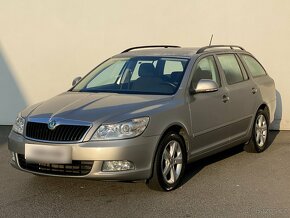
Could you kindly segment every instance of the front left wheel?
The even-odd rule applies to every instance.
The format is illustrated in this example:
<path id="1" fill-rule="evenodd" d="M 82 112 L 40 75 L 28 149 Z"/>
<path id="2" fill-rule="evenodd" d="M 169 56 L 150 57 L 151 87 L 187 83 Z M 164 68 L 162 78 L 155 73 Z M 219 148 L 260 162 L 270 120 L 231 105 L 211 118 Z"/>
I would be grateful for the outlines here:
<path id="1" fill-rule="evenodd" d="M 164 136 L 159 145 L 157 151 L 154 163 L 153 175 L 147 182 L 147 184 L 151 189 L 163 191 L 170 191 L 178 187 L 179 185 L 185 170 L 186 160 L 187 159 L 186 155 L 186 151 L 184 142 L 180 135 L 174 132 L 169 132 Z"/>

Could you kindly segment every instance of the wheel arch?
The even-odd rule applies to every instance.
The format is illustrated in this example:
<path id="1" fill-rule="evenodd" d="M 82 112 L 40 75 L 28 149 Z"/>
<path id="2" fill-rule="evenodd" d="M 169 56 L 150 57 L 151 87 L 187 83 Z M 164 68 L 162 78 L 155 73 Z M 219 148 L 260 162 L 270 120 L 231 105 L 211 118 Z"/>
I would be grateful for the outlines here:
<path id="1" fill-rule="evenodd" d="M 190 140 L 189 134 L 187 128 L 182 123 L 176 122 L 177 123 L 173 123 L 167 126 L 164 130 L 160 135 L 157 145 L 155 149 L 152 161 L 151 178 L 153 171 L 154 165 L 156 157 L 156 155 L 159 145 L 161 141 L 168 132 L 175 132 L 179 134 L 177 135 L 180 135 L 185 145 L 186 149 L 186 163 L 188 160 L 188 155 Z"/>
<path id="2" fill-rule="evenodd" d="M 256 115 L 259 110 L 261 109 L 267 113 L 268 117 L 268 125 L 271 119 L 270 116 L 270 111 L 268 105 L 266 103 L 262 103 L 258 108 L 255 115 Z"/>
<path id="3" fill-rule="evenodd" d="M 158 141 L 158 146 L 160 142 L 167 133 L 173 131 L 171 132 L 175 132 L 179 134 L 183 140 L 184 143 L 186 147 L 186 152 L 188 153 L 190 141 L 189 134 L 187 128 L 181 123 L 173 123 L 169 125 L 164 129 L 164 130 L 160 136 L 160 137 Z M 156 150 L 155 153 L 156 155 Z M 157 148 L 156 149 L 157 151 Z"/>

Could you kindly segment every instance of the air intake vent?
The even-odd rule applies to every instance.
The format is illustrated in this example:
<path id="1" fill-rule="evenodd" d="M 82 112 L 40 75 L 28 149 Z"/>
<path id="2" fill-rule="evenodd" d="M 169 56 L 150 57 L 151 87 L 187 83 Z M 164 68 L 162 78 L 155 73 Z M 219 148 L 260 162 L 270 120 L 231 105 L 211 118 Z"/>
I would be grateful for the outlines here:
<path id="1" fill-rule="evenodd" d="M 45 173 L 45 174 L 56 175 L 77 176 L 81 176 L 89 174 L 92 168 L 94 161 L 84 161 L 74 160 L 73 159 L 72 164 L 59 164 L 39 163 L 34 163 L 26 162 L 24 155 L 18 154 L 18 161 L 21 168 L 24 169 L 34 172 Z"/>

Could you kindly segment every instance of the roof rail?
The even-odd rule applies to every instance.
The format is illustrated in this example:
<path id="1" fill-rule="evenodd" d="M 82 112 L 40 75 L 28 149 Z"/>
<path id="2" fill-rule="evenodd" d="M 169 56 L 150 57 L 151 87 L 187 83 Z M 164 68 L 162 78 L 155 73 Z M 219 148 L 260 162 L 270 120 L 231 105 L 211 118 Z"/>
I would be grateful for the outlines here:
<path id="1" fill-rule="evenodd" d="M 233 50 L 233 49 L 238 48 L 241 50 L 245 50 L 243 47 L 235 45 L 213 45 L 209 46 L 206 46 L 201 48 L 195 53 L 198 53 L 196 54 L 201 53 L 208 49 L 215 48 L 223 48 L 227 47 Z"/>
<path id="2" fill-rule="evenodd" d="M 130 51 L 132 50 L 146 48 L 159 48 L 157 47 L 164 48 L 180 48 L 180 46 L 168 45 L 153 45 L 149 46 L 142 46 L 132 47 L 125 50 L 120 53 L 125 53 Z"/>

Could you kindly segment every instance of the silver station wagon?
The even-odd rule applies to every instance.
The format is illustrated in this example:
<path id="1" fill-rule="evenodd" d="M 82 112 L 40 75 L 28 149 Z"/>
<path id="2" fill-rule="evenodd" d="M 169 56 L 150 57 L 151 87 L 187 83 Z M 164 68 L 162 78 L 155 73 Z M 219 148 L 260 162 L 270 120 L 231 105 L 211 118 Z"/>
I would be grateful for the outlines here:
<path id="1" fill-rule="evenodd" d="M 156 45 L 130 48 L 100 64 L 83 78 L 76 78 L 71 89 L 51 99 L 27 108 L 19 114 L 9 136 L 9 149 L 12 155 L 11 164 L 17 169 L 38 175 L 44 175 L 124 181 L 145 180 L 150 188 L 167 191 L 175 189 L 179 185 L 185 170 L 186 164 L 237 145 L 244 144 L 247 151 L 254 152 L 262 152 L 267 148 L 269 123 L 273 121 L 276 102 L 274 82 L 254 56 L 239 46 L 227 45 L 216 45 L 199 48 L 181 48 L 177 46 Z"/>

